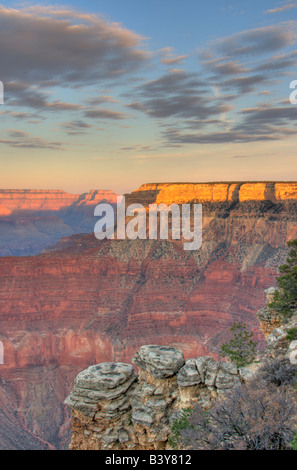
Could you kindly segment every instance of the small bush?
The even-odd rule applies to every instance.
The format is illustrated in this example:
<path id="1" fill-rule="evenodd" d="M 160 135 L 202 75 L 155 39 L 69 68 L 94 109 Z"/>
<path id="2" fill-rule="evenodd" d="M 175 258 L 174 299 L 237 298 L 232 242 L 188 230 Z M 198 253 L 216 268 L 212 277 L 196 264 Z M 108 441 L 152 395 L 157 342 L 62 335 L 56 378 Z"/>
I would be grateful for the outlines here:
<path id="1" fill-rule="evenodd" d="M 285 385 L 293 385 L 297 383 L 297 379 L 296 372 L 297 374 L 297 369 L 296 365 L 291 364 L 287 359 L 283 359 L 279 360 L 275 359 L 266 359 L 264 364 L 259 371 L 258 374 L 260 378 L 269 385 L 274 385 L 278 387 Z"/>
<path id="2" fill-rule="evenodd" d="M 286 335 L 287 340 L 291 341 L 296 340 L 297 340 L 297 328 L 291 328 L 287 330 L 287 337 Z"/>
<path id="3" fill-rule="evenodd" d="M 186 408 L 181 410 L 181 417 L 175 420 L 171 428 L 171 434 L 168 439 L 169 444 L 173 448 L 178 448 L 181 440 L 181 431 L 185 429 L 190 426 L 190 424 L 188 420 L 188 418 L 191 414 L 192 410 L 192 408 Z"/>
<path id="4" fill-rule="evenodd" d="M 253 341 L 253 333 L 247 330 L 246 324 L 237 323 L 233 323 L 230 329 L 233 334 L 233 338 L 229 342 L 222 345 L 220 353 L 222 357 L 229 357 L 231 362 L 235 363 L 238 368 L 243 367 L 247 365 L 252 363 L 255 359 L 256 355 L 257 343 Z"/>
<path id="5" fill-rule="evenodd" d="M 268 307 L 278 312 L 285 322 L 295 314 L 297 309 L 297 239 L 287 242 L 287 246 L 290 247 L 289 255 L 286 260 L 286 264 L 280 266 L 279 271 L 282 275 L 277 278 L 277 281 L 279 289 L 275 291 L 274 297 L 272 302 L 268 304 Z"/>
<path id="6" fill-rule="evenodd" d="M 207 413 L 197 404 L 188 419 L 190 426 L 180 431 L 184 448 L 196 450 L 283 450 L 292 448 L 292 444 L 296 431 L 296 404 L 291 395 L 286 392 L 285 387 L 266 386 L 258 381 L 237 386 L 226 396 L 219 399 Z"/>

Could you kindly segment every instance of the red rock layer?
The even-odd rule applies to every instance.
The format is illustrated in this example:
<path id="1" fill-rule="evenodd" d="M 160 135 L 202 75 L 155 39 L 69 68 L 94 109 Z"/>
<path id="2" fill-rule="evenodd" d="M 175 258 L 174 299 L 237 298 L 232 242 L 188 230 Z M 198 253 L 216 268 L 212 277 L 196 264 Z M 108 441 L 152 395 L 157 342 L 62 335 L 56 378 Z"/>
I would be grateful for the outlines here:
<path id="1" fill-rule="evenodd" d="M 220 346 L 228 337 L 230 325 L 236 321 L 246 322 L 259 340 L 263 339 L 255 313 L 265 302 L 264 289 L 276 283 L 277 268 L 284 260 L 287 254 L 286 241 L 297 236 L 297 206 L 293 199 L 274 202 L 266 200 L 210 202 L 204 204 L 203 244 L 199 251 L 185 252 L 181 242 L 150 240 L 104 240 L 100 243 L 93 235 L 71 237 L 58 244 L 55 251 L 33 257 L 21 258 L 12 257 L 0 258 L 0 314 L 1 336 L 4 346 L 4 365 L 0 365 L 2 387 L 0 392 L 6 418 L 13 410 L 22 430 L 29 430 L 40 439 L 57 447 L 65 447 L 69 436 L 69 415 L 63 404 L 79 371 L 94 363 L 109 361 L 129 362 L 142 344 L 165 344 L 180 347 L 186 358 L 208 355 L 217 357 Z M 153 197 L 150 192 L 146 201 Z"/>
<path id="2" fill-rule="evenodd" d="M 80 194 L 70 194 L 60 190 L 14 190 L 7 189 L 5 190 L 0 190 L 0 215 L 8 215 L 15 211 L 33 210 L 36 211 L 56 211 L 71 206 L 72 204 L 79 205 L 84 205 L 95 204 L 106 198 L 110 203 L 116 203 L 116 196 L 111 190 L 93 190 L 88 193 Z"/>
<path id="3" fill-rule="evenodd" d="M 118 196 L 110 190 L 95 190 L 79 195 L 68 194 L 62 191 L 30 190 L 0 190 L 0 256 L 25 256 L 39 254 L 45 249 L 56 243 L 60 238 L 78 233 L 89 233 L 93 231 L 94 225 L 94 209 L 100 202 L 107 202 L 114 205 Z"/>
<path id="4" fill-rule="evenodd" d="M 139 197 L 143 196 L 145 201 L 152 196 L 155 202 L 168 204 L 175 203 L 179 204 L 192 202 L 232 202 L 255 201 L 269 201 L 278 202 L 292 200 L 297 200 L 297 182 L 253 182 L 249 183 L 245 182 L 226 182 L 224 183 L 159 183 L 145 184 L 131 194 L 132 197 Z"/>

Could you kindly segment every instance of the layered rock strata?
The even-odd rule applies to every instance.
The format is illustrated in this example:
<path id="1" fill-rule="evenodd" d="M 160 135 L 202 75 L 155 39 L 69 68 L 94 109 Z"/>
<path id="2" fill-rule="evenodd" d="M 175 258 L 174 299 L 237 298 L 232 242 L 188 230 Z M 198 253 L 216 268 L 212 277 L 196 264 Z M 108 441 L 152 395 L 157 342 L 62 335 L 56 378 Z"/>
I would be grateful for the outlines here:
<path id="1" fill-rule="evenodd" d="M 266 305 L 261 309 L 257 311 L 256 315 L 260 322 L 260 327 L 264 335 L 265 339 L 271 334 L 273 330 L 280 326 L 282 322 L 277 312 L 267 306 L 271 302 L 272 302 L 274 294 L 277 289 L 274 287 L 270 287 L 265 290 L 266 298 Z"/>
<path id="2" fill-rule="evenodd" d="M 31 447 L 33 436 L 57 448 L 66 448 L 69 437 L 69 410 L 63 403 L 71 388 L 78 372 L 93 364 L 104 362 L 120 362 L 129 363 L 143 344 L 170 345 L 181 349 L 186 359 L 212 355 L 218 361 L 220 345 L 228 340 L 229 329 L 233 322 L 244 322 L 252 329 L 257 340 L 264 343 L 264 339 L 256 313 L 264 304 L 265 298 L 264 290 L 276 284 L 278 266 L 284 263 L 288 253 L 286 242 L 297 237 L 297 201 L 293 184 L 268 183 L 264 200 L 255 200 L 262 183 L 247 186 L 243 183 L 224 184 L 223 201 L 218 200 L 217 193 L 222 192 L 220 185 L 195 185 L 190 193 L 190 185 L 168 185 L 172 195 L 163 201 L 172 201 L 174 187 L 179 201 L 187 203 L 195 200 L 203 203 L 203 239 L 201 250 L 185 252 L 180 241 L 154 240 L 98 240 L 92 235 L 76 235 L 62 239 L 55 247 L 37 256 L 0 258 L 0 338 L 4 346 L 4 364 L 0 364 L 0 409 L 0 428 L 3 434 L 7 433 L 7 423 L 19 423 L 18 434 L 10 430 L 11 446 Z M 146 207 L 162 195 L 159 185 L 131 193 L 127 200 L 143 203 Z M 240 201 L 236 194 L 250 190 L 249 200 Z M 0 226 L 1 241 L 5 240 L 5 232 Z M 229 197 L 233 192 L 232 200 L 225 200 L 229 186 Z M 78 213 L 72 204 L 71 217 Z M 93 209 L 91 205 L 85 206 L 82 201 L 81 208 Z M 0 435 L 0 448 L 6 447 L 2 440 Z M 24 442 L 19 441 L 23 432 Z"/>
<path id="3" fill-rule="evenodd" d="M 78 374 L 72 391 L 65 402 L 72 410 L 72 438 L 70 446 L 71 450 L 154 450 L 171 449 L 168 439 L 173 421 L 178 418 L 182 409 L 191 406 L 198 401 L 205 408 L 209 408 L 218 394 L 230 389 L 241 381 L 240 371 L 233 364 L 215 361 L 211 356 L 185 360 L 183 353 L 179 348 L 154 345 L 145 345 L 140 348 L 133 360 L 138 369 L 138 376 L 131 365 L 123 363 L 104 363 L 92 366 Z"/>
<path id="4" fill-rule="evenodd" d="M 93 205 L 103 200 L 104 200 L 116 203 L 116 195 L 110 190 L 92 190 L 87 193 L 79 194 L 73 194 L 60 190 L 35 190 L 27 189 L 23 190 L 15 189 L 2 189 L 0 192 L 0 215 L 3 215 L 2 211 L 3 209 L 4 215 L 17 211 L 56 211 L 67 208 L 74 204 L 78 206 L 81 205 Z"/>
<path id="5" fill-rule="evenodd" d="M 293 312 L 290 318 L 286 319 L 286 321 L 282 320 L 279 314 L 267 305 L 273 300 L 274 294 L 277 289 L 275 287 L 271 287 L 265 290 L 266 296 L 266 305 L 257 311 L 256 315 L 259 319 L 261 328 L 265 337 L 265 356 L 275 358 L 284 356 L 289 361 L 291 356 L 294 357 L 295 364 L 297 364 L 297 311 Z M 294 331 L 293 338 L 295 334 L 295 339 L 292 340 L 291 333 Z"/>
<path id="6" fill-rule="evenodd" d="M 39 254 L 46 248 L 56 243 L 60 238 L 79 233 L 89 233 L 93 231 L 94 223 L 94 209 L 100 202 L 107 202 L 115 206 L 117 201 L 116 194 L 109 190 L 93 190 L 88 193 L 78 194 L 71 194 L 58 190 L 0 190 L 0 256 L 25 256 Z"/>
<path id="7" fill-rule="evenodd" d="M 130 198 L 137 199 L 140 203 L 142 198 L 145 201 L 168 204 L 181 204 L 191 202 L 226 202 L 235 203 L 249 201 L 270 201 L 274 203 L 290 200 L 297 200 L 297 182 L 226 182 L 224 183 L 159 183 L 145 184 L 135 191 L 130 194 Z"/>

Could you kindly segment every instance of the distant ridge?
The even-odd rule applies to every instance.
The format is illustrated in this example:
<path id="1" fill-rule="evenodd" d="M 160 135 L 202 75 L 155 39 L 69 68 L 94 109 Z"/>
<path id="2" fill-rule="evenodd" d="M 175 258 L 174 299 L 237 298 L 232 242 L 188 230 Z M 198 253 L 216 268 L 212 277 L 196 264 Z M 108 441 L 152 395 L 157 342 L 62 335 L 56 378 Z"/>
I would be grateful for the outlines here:
<path id="1" fill-rule="evenodd" d="M 153 202 L 169 204 L 175 203 L 180 204 L 190 202 L 228 202 L 259 201 L 269 201 L 277 203 L 289 200 L 297 200 L 297 182 L 258 182 L 224 182 L 202 183 L 148 183 L 142 185 L 128 196 L 133 202 L 139 199 L 148 199 L 149 203 Z"/>

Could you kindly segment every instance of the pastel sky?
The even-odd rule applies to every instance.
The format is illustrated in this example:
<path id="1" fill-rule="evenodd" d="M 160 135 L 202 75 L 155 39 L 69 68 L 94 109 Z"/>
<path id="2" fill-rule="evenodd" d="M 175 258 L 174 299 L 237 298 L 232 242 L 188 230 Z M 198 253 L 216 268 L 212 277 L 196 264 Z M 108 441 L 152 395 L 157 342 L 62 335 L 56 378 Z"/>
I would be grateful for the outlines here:
<path id="1" fill-rule="evenodd" d="M 0 79 L 4 86 L 4 104 L 0 105 L 0 157 L 1 161 L 0 188 L 61 189 L 75 193 L 98 189 L 111 189 L 119 193 L 128 192 L 147 182 L 182 182 L 268 180 L 297 181 L 296 145 L 297 106 L 290 103 L 290 82 L 297 79 L 297 1 L 258 0 L 240 1 L 211 0 L 207 2 L 196 0 L 67 0 L 63 2 L 3 2 L 0 6 Z"/>

